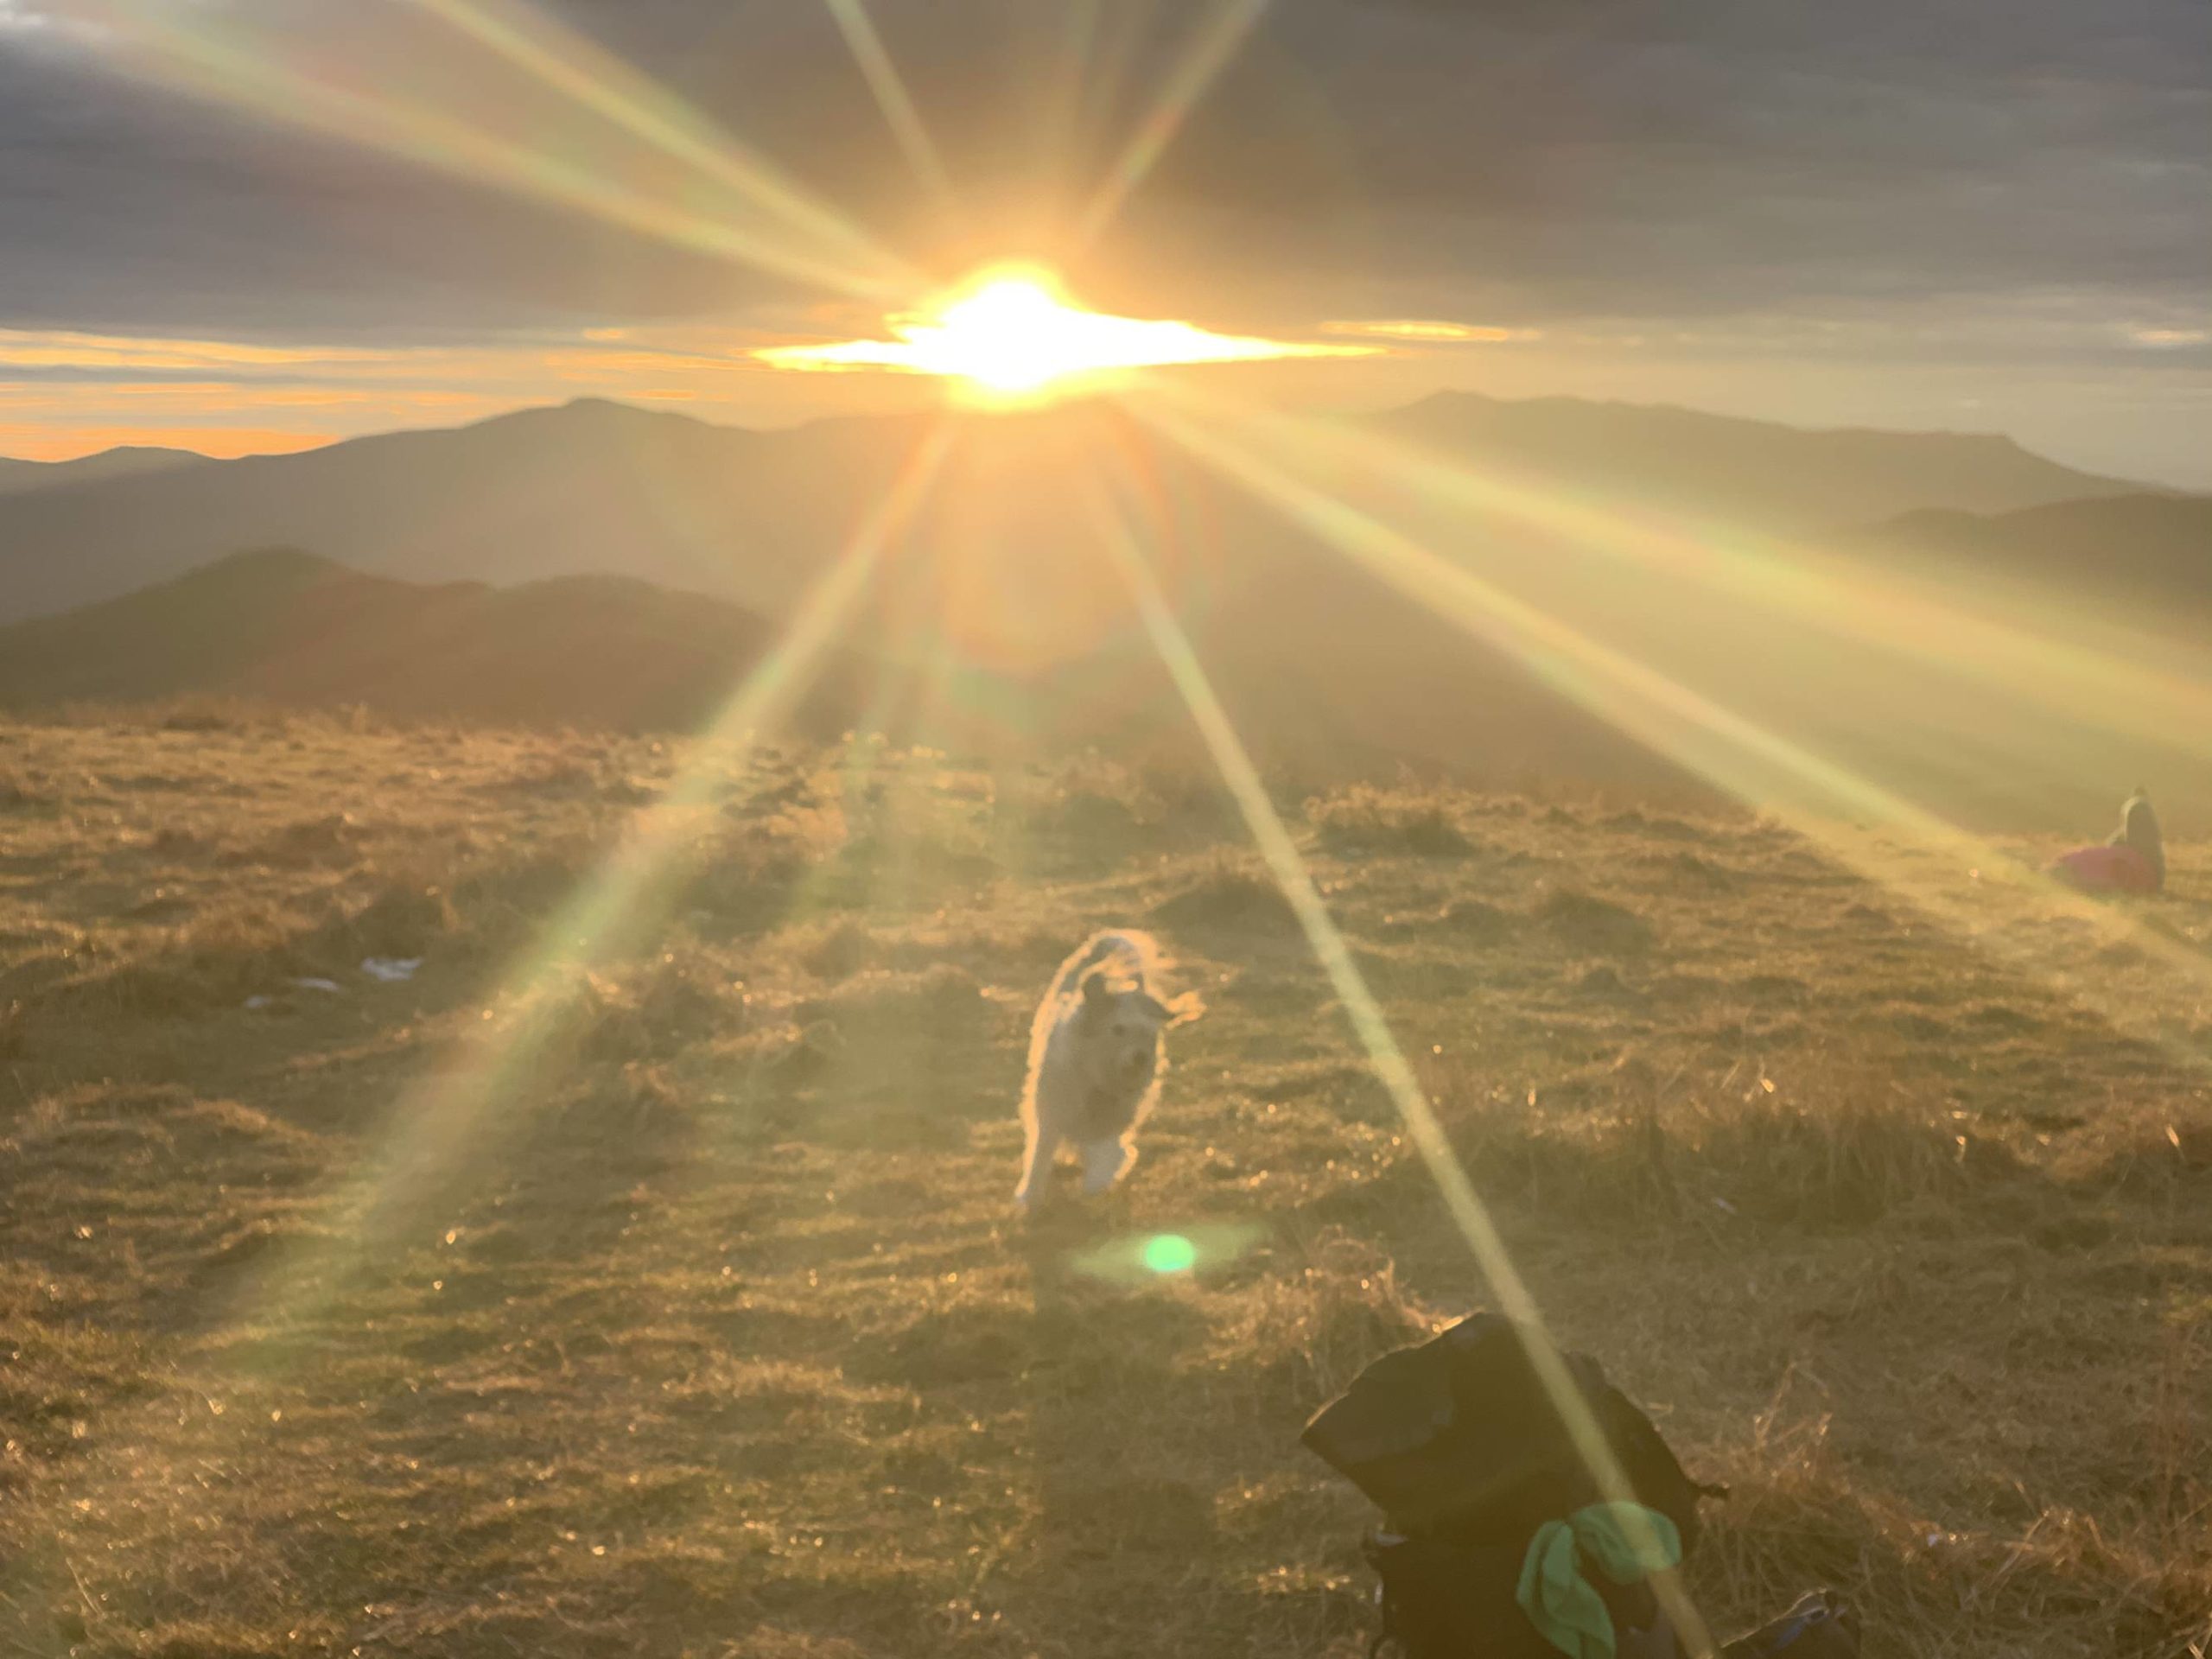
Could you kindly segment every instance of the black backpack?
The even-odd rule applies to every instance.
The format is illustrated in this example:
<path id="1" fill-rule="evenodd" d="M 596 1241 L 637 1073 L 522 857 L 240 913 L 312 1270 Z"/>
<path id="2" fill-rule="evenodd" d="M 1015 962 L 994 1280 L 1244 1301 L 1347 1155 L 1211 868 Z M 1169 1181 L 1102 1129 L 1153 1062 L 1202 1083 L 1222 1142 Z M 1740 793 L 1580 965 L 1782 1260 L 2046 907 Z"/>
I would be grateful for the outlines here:
<path id="1" fill-rule="evenodd" d="M 1603 1497 L 1532 1364 L 1519 1327 L 1499 1315 L 1480 1313 L 1459 1321 L 1427 1343 L 1378 1358 L 1306 1427 L 1302 1441 L 1383 1510 L 1387 1528 L 1368 1538 L 1366 1554 L 1379 1574 L 1383 1640 L 1395 1640 L 1412 1659 L 1559 1659 L 1517 1605 L 1515 1592 L 1529 1541 L 1539 1528 Z M 1563 1354 L 1572 1381 L 1619 1461 L 1637 1500 L 1675 1522 L 1686 1555 L 1699 1536 L 1698 1500 L 1723 1490 L 1693 1483 L 1647 1416 L 1607 1381 L 1595 1359 Z M 1643 1629 L 1655 1611 L 1648 1586 L 1601 1586 L 1620 1628 Z"/>

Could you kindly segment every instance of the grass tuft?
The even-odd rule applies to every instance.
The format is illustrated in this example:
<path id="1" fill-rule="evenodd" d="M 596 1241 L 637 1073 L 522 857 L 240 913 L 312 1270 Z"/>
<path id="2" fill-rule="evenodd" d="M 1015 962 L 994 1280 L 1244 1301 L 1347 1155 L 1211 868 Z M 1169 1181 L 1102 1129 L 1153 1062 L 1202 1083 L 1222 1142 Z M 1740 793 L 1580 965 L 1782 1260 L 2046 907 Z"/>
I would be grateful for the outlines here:
<path id="1" fill-rule="evenodd" d="M 1651 949 L 1654 939 L 1652 925 L 1646 918 L 1620 903 L 1567 887 L 1554 887 L 1546 891 L 1532 910 L 1535 920 L 1567 949 L 1593 954 L 1639 955 Z"/>
<path id="2" fill-rule="evenodd" d="M 1436 794 L 1408 789 L 1384 790 L 1368 784 L 1356 784 L 1333 793 L 1307 799 L 1304 811 L 1325 850 L 1341 856 L 1370 856 L 1380 854 L 1445 859 L 1467 858 L 1476 850 L 1476 844 L 1462 827 L 1452 804 Z"/>
<path id="3" fill-rule="evenodd" d="M 1172 933 L 1196 938 L 1227 935 L 1246 937 L 1295 934 L 1300 925 L 1294 911 L 1274 882 L 1239 861 L 1217 858 L 1192 880 L 1153 905 L 1148 919 Z"/>

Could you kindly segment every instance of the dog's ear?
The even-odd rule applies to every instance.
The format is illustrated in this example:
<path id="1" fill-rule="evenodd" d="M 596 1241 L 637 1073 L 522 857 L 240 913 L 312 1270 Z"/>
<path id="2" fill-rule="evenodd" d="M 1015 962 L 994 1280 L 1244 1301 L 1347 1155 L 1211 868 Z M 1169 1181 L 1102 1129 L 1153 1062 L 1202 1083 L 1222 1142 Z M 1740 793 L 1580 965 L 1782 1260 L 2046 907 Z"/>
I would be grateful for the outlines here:
<path id="1" fill-rule="evenodd" d="M 1086 1007 L 1099 1007 L 1109 1001 L 1112 995 L 1108 976 L 1102 967 L 1086 973 L 1082 979 L 1083 995 Z"/>

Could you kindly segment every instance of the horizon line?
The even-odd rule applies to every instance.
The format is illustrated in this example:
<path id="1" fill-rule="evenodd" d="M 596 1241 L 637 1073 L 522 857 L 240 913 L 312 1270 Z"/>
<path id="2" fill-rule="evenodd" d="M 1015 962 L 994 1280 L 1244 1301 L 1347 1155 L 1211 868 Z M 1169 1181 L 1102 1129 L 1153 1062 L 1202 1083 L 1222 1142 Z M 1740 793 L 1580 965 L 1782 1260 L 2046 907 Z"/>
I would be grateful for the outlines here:
<path id="1" fill-rule="evenodd" d="M 309 454 L 359 442 L 398 436 L 464 431 L 524 415 L 553 413 L 588 405 L 605 405 L 638 415 L 680 420 L 721 430 L 762 435 L 791 433 L 829 424 L 920 419 L 925 410 L 892 410 L 813 416 L 790 423 L 754 424 L 652 406 L 618 397 L 588 393 L 558 400 L 521 402 L 468 420 L 442 425 L 400 426 L 340 435 L 301 435 L 306 442 L 216 454 L 182 443 L 124 442 L 58 456 L 37 457 L 0 454 L 0 466 L 59 467 L 132 452 L 168 454 L 217 463 Z M 1407 411 L 1442 399 L 1467 398 L 1513 405 L 1558 403 L 1685 415 L 1818 435 L 1872 434 L 1893 436 L 1990 440 L 2007 443 L 2036 460 L 2107 482 L 2126 484 L 2151 493 L 2212 494 L 2212 486 L 2177 484 L 2096 470 L 2056 459 L 2001 429 L 1883 426 L 1856 423 L 1813 424 L 1772 416 L 1749 416 L 1683 404 L 1556 393 L 1504 397 L 1471 387 L 1442 387 L 1410 399 L 1367 409 L 1334 410 L 1339 418 L 1371 418 Z M 1039 410 L 950 410 L 957 417 L 996 420 L 1036 416 Z M 1068 403 L 1099 401 L 1094 397 Z M 284 434 L 257 435 L 282 439 Z"/>

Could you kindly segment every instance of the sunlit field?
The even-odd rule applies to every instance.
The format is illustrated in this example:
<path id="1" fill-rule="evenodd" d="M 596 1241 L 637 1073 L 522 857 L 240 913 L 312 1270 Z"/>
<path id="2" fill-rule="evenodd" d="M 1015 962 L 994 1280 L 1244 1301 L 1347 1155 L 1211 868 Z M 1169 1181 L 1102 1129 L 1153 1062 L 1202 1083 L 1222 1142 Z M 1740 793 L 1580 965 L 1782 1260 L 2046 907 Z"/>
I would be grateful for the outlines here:
<path id="1" fill-rule="evenodd" d="M 1363 1502 L 1295 1444 L 1303 1419 L 1372 1357 L 1488 1300 L 1463 1238 L 1235 804 L 1211 774 L 1089 760 L 1002 769 L 864 744 L 720 757 L 683 745 L 176 705 L 0 726 L 0 1647 L 32 1655 L 491 1654 L 1343 1656 L 1365 1651 Z M 1268 776 L 1262 791 L 1559 1340 L 1599 1355 L 1704 1478 L 1730 1484 L 1689 1586 L 1724 1632 L 1825 1581 L 1853 1597 L 1881 1656 L 2180 1656 L 2212 1631 L 2212 1122 L 2203 1103 L 2212 1014 L 2167 957 L 2212 942 L 2212 858 L 2174 844 L 2174 895 L 2128 915 L 2158 949 L 2120 940 L 2020 880 L 1933 868 L 1957 899 L 1938 919 L 1775 822 L 1573 794 L 1477 795 L 1389 779 L 1323 792 Z M 1112 919 L 1159 932 L 1211 1012 L 1174 1037 L 1166 1099 L 1122 1192 L 1017 1222 L 1015 1102 L 1029 1009 L 1071 943 Z M 658 861 L 586 950 L 559 938 L 645 835 Z M 409 979 L 372 978 L 366 958 L 421 959 Z M 1943 856 L 1900 844 L 1895 871 Z"/>

